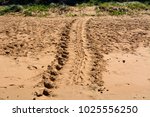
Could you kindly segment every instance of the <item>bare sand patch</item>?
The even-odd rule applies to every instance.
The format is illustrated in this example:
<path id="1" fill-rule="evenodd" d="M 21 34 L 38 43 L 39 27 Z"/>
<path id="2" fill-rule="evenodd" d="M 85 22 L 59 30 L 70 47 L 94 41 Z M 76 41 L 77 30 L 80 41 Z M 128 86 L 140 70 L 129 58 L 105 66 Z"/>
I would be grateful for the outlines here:
<path id="1" fill-rule="evenodd" d="M 109 71 L 103 74 L 103 79 L 105 83 L 105 85 L 108 89 L 109 91 L 105 93 L 104 92 L 103 98 L 106 99 L 150 99 L 150 84 L 149 80 L 150 74 L 149 69 L 150 71 L 150 48 L 138 48 L 134 54 L 128 54 L 116 53 L 112 53 L 108 55 L 105 56 L 108 62 L 107 69 Z"/>

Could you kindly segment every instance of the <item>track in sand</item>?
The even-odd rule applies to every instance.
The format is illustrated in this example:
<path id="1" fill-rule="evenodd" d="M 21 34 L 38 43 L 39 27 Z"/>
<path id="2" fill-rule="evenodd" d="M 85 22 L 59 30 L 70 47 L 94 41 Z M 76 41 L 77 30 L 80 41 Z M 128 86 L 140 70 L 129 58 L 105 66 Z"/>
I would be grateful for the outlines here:
<path id="1" fill-rule="evenodd" d="M 98 60 L 101 56 L 99 55 L 97 51 L 98 51 L 96 47 L 92 47 L 90 43 L 92 43 L 91 41 L 87 39 L 86 28 L 87 23 L 90 18 L 78 18 L 80 19 L 75 19 L 69 24 L 65 27 L 61 35 L 61 39 L 59 45 L 57 49 L 56 59 L 53 63 L 48 69 L 46 75 L 47 73 L 47 77 L 44 73 L 44 78 L 43 83 L 46 89 L 42 92 L 47 91 L 46 96 L 50 97 L 53 99 L 92 99 L 94 91 L 95 90 L 97 90 L 102 93 L 103 92 L 102 85 L 103 87 L 103 82 L 101 78 L 98 63 L 99 65 Z M 50 94 L 54 92 L 54 94 Z"/>

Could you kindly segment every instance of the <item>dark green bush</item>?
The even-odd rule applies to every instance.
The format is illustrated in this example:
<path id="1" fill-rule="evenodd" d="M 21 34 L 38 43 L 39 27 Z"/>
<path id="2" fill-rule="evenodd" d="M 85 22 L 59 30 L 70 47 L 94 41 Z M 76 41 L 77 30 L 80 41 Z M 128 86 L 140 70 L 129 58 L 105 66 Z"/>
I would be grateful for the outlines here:
<path id="1" fill-rule="evenodd" d="M 7 13 L 14 12 L 19 12 L 23 10 L 23 7 L 19 5 L 9 5 L 11 6 L 7 6 L 3 7 L 0 11 L 0 15 L 3 15 Z"/>
<path id="2" fill-rule="evenodd" d="M 100 3 L 101 2 L 128 2 L 132 1 L 147 2 L 149 4 L 150 4 L 150 0 L 0 0 L 0 4 L 23 4 L 21 5 L 26 4 L 43 4 L 58 3 L 63 4 L 74 5 L 78 3 L 78 4 L 83 3 L 88 3 L 96 5 Z"/>

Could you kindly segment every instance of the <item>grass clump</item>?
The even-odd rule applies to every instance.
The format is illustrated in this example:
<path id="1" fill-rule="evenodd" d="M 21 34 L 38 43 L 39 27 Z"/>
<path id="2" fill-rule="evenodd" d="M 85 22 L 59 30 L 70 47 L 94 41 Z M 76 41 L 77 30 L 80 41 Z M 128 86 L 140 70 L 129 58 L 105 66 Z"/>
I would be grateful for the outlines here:
<path id="1" fill-rule="evenodd" d="M 125 2 L 121 3 L 117 2 L 108 2 L 104 3 L 100 3 L 98 9 L 98 10 L 103 12 L 107 12 L 111 15 L 119 15 L 130 14 L 130 13 L 135 11 L 138 10 L 150 10 L 150 5 L 138 2 Z"/>
<path id="2" fill-rule="evenodd" d="M 94 6 L 90 3 L 79 3 L 81 4 L 76 4 L 76 7 L 80 8 L 84 8 L 88 6 Z"/>
<path id="3" fill-rule="evenodd" d="M 23 9 L 24 8 L 20 5 L 11 5 L 9 6 L 2 6 L 0 9 L 0 15 L 3 15 L 7 13 L 16 12 L 21 12 Z"/>
<path id="4" fill-rule="evenodd" d="M 32 12 L 39 12 L 48 11 L 49 7 L 45 5 L 26 5 L 28 6 L 24 6 L 24 10 Z"/>
<path id="5" fill-rule="evenodd" d="M 67 5 L 63 5 L 52 3 L 48 5 L 40 5 L 34 4 L 36 5 L 30 5 L 24 6 L 24 12 L 22 12 L 26 15 L 24 16 L 44 16 L 48 15 L 48 11 L 51 10 L 52 12 L 60 14 L 60 15 L 67 12 L 69 9 Z"/>
<path id="6" fill-rule="evenodd" d="M 35 13 L 35 15 L 38 14 L 48 14 L 46 13 L 50 10 L 48 9 L 52 9 L 59 8 L 60 10 L 64 10 L 64 8 L 60 7 L 60 5 L 53 3 L 52 3 L 48 5 L 39 4 L 35 4 L 23 5 L 12 5 L 4 6 L 0 6 L 0 15 L 2 15 L 13 12 L 21 12 L 26 16 L 33 16 Z"/>
<path id="7" fill-rule="evenodd" d="M 63 4 L 64 5 L 59 4 L 57 7 L 52 9 L 53 12 L 59 14 L 60 15 L 68 13 L 70 10 L 70 9 L 67 5 Z"/>
<path id="8" fill-rule="evenodd" d="M 35 11 L 48 11 L 48 6 L 42 5 L 31 5 L 33 6 L 29 6 L 28 9 L 29 10 L 34 12 Z"/>
<path id="9" fill-rule="evenodd" d="M 111 15 L 120 16 L 118 15 L 123 15 L 127 14 L 127 12 L 123 10 L 119 9 L 121 10 L 115 10 L 109 11 L 109 14 Z"/>
<path id="10" fill-rule="evenodd" d="M 47 5 L 40 5 L 34 4 L 32 5 L 28 5 L 24 6 L 24 9 L 23 14 L 26 16 L 32 16 L 37 14 L 41 15 L 42 13 L 44 16 L 49 9 L 49 6 Z"/>
<path id="11" fill-rule="evenodd" d="M 126 2 L 125 5 L 127 7 L 130 9 L 135 10 L 148 10 L 150 7 L 148 4 L 146 4 L 138 2 Z"/>
<path id="12" fill-rule="evenodd" d="M 99 10 L 100 11 L 105 12 L 106 11 L 107 12 L 111 15 L 123 15 L 128 13 L 128 9 L 125 7 L 120 3 L 110 2 L 106 2 L 108 3 L 100 3 L 98 8 Z"/>

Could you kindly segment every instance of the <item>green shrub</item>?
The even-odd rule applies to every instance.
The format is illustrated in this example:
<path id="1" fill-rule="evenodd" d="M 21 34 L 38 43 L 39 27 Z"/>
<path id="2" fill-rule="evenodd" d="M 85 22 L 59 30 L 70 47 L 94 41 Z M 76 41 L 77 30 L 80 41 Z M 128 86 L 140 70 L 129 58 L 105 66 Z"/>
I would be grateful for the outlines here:
<path id="1" fill-rule="evenodd" d="M 20 5 L 9 5 L 11 6 L 6 6 L 1 9 L 0 10 L 0 15 L 3 15 L 7 13 L 14 12 L 19 12 L 23 10 L 23 7 Z"/>
<path id="2" fill-rule="evenodd" d="M 128 10 L 126 7 L 124 7 L 122 3 L 108 2 L 104 3 L 100 3 L 99 6 L 99 10 L 97 11 L 103 11 L 101 12 L 105 11 L 109 13 L 111 15 L 122 15 L 127 14 Z"/>
<path id="3" fill-rule="evenodd" d="M 106 2 L 104 3 L 100 3 L 98 8 L 97 9 L 98 11 L 102 11 L 103 13 L 103 11 L 107 12 L 112 15 L 121 15 L 130 13 L 135 10 L 146 10 L 150 9 L 150 6 L 147 4 L 142 3 L 138 2 L 125 2 L 121 3 L 117 2 Z"/>
<path id="4" fill-rule="evenodd" d="M 100 0 L 89 0 L 88 4 L 89 3 L 93 5 L 97 5 L 102 1 Z"/>
<path id="5" fill-rule="evenodd" d="M 92 4 L 87 3 L 83 3 L 81 4 L 77 4 L 75 5 L 79 8 L 85 8 L 86 6 L 90 6 Z"/>
<path id="6" fill-rule="evenodd" d="M 49 9 L 49 6 L 47 5 L 41 5 L 33 4 L 35 5 L 30 5 L 24 6 L 24 9 L 23 14 L 26 16 L 37 16 L 35 15 L 39 16 L 42 16 L 44 13 L 44 16 Z"/>
<path id="7" fill-rule="evenodd" d="M 140 9 L 147 10 L 148 9 L 148 5 L 144 4 L 145 3 L 135 2 L 127 2 L 126 5 L 127 7 L 133 10 L 137 9 L 140 10 Z"/>
<path id="8" fill-rule="evenodd" d="M 24 6 L 25 11 L 36 12 L 44 11 L 48 11 L 49 7 L 46 5 L 26 5 L 28 6 Z"/>
<path id="9" fill-rule="evenodd" d="M 120 10 L 113 10 L 108 13 L 111 15 L 116 15 L 114 16 L 123 15 L 127 14 L 127 12 Z"/>
<path id="10" fill-rule="evenodd" d="M 32 16 L 32 12 L 31 11 L 27 11 L 27 10 L 22 13 L 26 16 Z"/>

